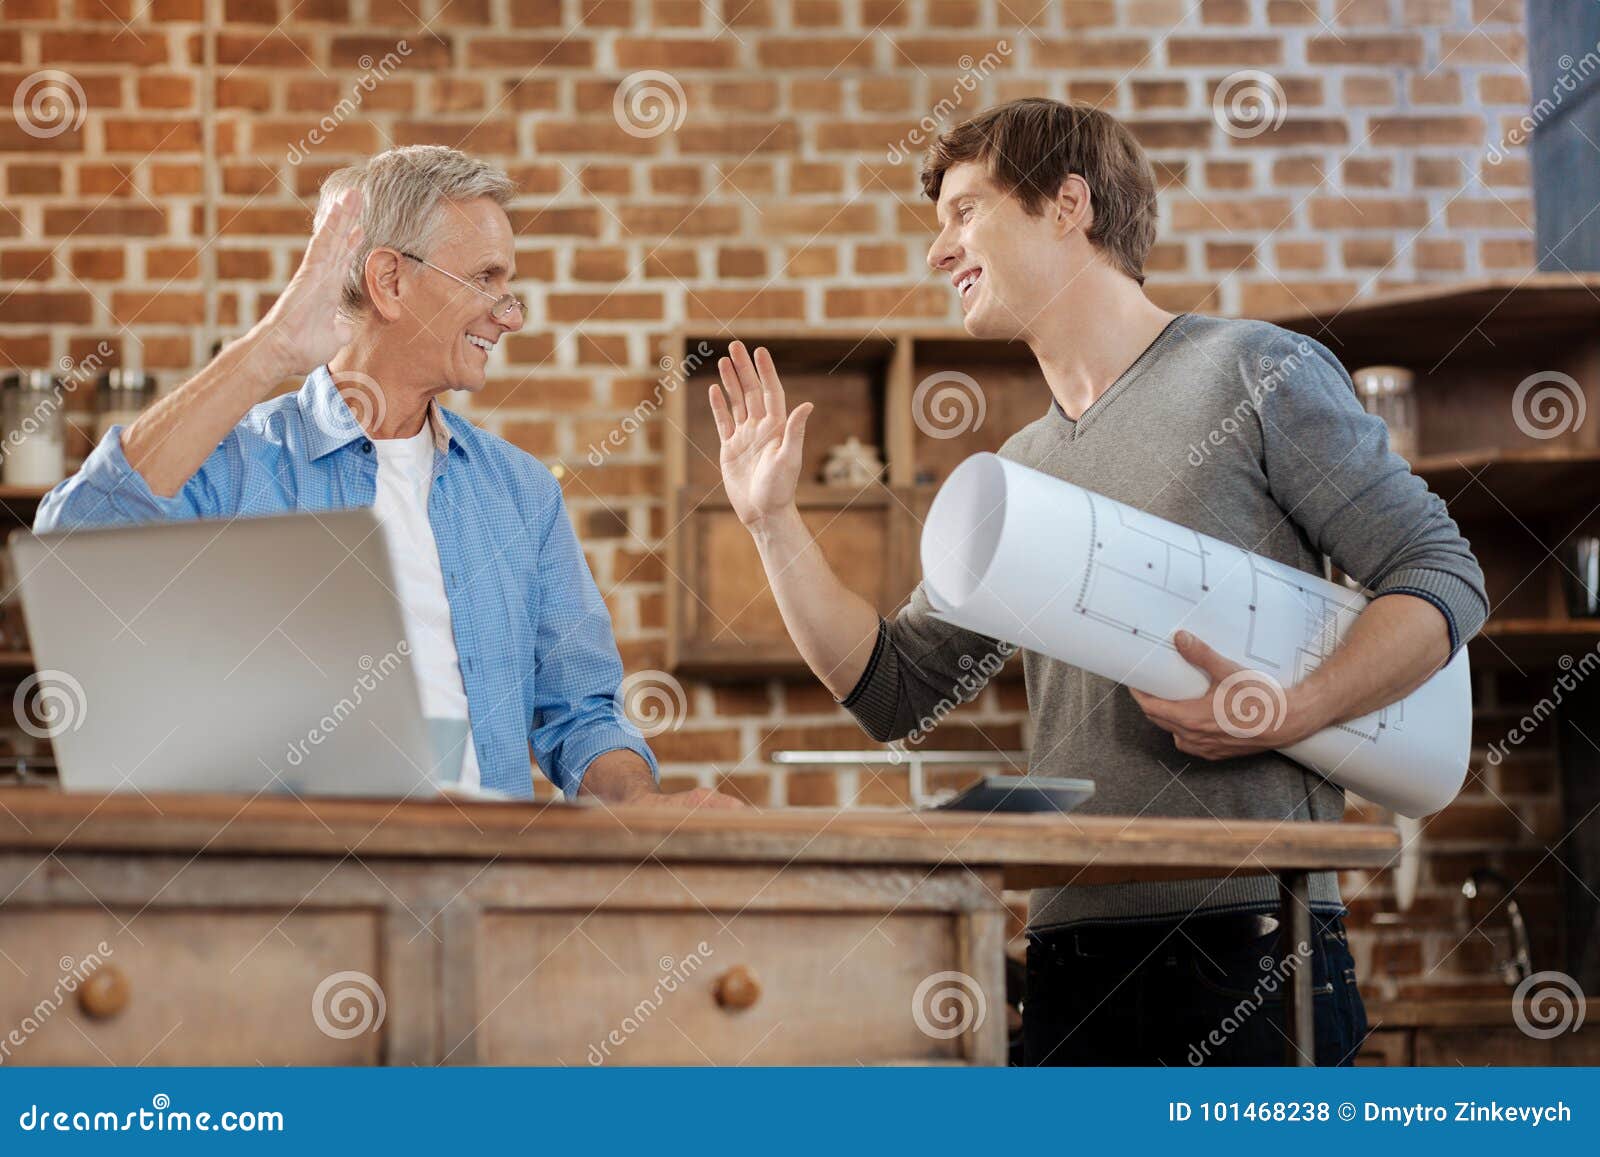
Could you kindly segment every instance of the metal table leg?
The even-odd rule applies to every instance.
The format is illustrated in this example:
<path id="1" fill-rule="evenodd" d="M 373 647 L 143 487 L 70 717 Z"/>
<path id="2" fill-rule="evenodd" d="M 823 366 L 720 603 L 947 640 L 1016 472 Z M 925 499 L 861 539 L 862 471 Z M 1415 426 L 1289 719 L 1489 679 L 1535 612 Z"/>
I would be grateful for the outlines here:
<path id="1" fill-rule="evenodd" d="M 1292 1066 L 1313 1066 L 1316 1058 L 1313 994 L 1313 959 L 1316 947 L 1311 943 L 1311 919 L 1309 901 L 1309 872 L 1304 870 L 1288 870 L 1279 872 L 1281 960 L 1294 962 L 1285 996 L 1286 1064 Z M 1300 955 L 1302 944 L 1307 954 Z"/>

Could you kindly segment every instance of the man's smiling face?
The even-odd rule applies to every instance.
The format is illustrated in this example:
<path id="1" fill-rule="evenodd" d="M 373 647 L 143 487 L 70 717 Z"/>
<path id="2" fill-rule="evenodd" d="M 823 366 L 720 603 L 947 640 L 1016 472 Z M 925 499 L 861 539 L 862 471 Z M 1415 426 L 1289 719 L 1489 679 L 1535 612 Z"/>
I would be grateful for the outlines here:
<path id="1" fill-rule="evenodd" d="M 401 272 L 412 284 L 406 299 L 405 334 L 396 336 L 407 343 L 407 354 L 424 380 L 441 383 L 449 390 L 477 391 L 484 386 L 489 355 L 501 337 L 522 327 L 524 316 L 514 309 L 498 320 L 491 314 L 492 298 L 509 292 L 514 270 L 513 234 L 506 211 L 487 197 L 463 202 L 445 202 L 430 251 L 420 255 L 439 268 L 435 269 L 403 258 Z M 484 293 L 477 293 L 438 270 L 457 276 Z"/>
<path id="2" fill-rule="evenodd" d="M 937 206 L 939 233 L 928 253 L 928 265 L 948 276 L 960 300 L 966 332 L 974 336 L 1007 340 L 1021 339 L 1046 305 L 1060 292 L 1067 279 L 1066 254 L 1060 230 L 1054 225 L 1056 205 L 1046 202 L 1040 215 L 1028 214 L 1017 197 L 999 187 L 982 161 L 966 161 L 951 166 L 943 175 Z"/>

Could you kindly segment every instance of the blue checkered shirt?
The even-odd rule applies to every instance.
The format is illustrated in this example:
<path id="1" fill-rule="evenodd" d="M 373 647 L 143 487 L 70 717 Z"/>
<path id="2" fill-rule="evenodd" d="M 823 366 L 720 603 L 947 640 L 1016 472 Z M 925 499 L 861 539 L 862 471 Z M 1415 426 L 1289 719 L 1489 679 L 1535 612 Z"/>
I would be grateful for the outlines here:
<path id="1" fill-rule="evenodd" d="M 621 748 L 637 752 L 658 775 L 654 754 L 618 706 L 622 668 L 608 614 L 568 519 L 559 485 L 549 471 L 531 456 L 431 401 L 428 412 L 436 450 L 428 510 L 443 573 L 483 786 L 523 798 L 533 794 L 529 750 L 552 782 L 569 796 L 576 795 L 588 764 L 601 753 Z M 79 472 L 53 489 L 40 504 L 35 531 L 180 519 L 219 518 L 371 507 L 376 494 L 377 455 L 323 366 L 296 391 L 254 406 L 174 497 L 157 496 L 123 455 L 119 427 L 113 427 L 90 454 Z"/>

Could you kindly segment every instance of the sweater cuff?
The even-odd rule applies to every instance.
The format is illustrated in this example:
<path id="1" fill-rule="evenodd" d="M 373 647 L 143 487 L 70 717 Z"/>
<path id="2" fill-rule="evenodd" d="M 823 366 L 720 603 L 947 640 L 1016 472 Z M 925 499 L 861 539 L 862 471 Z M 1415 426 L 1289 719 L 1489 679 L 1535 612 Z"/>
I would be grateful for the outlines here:
<path id="1" fill-rule="evenodd" d="M 1449 633 L 1451 654 L 1477 634 L 1487 616 L 1487 608 L 1482 597 L 1471 584 L 1449 572 L 1423 568 L 1406 568 L 1389 573 L 1375 590 L 1375 597 L 1391 594 L 1407 594 L 1424 599 L 1436 607 L 1446 619 Z"/>
<path id="2" fill-rule="evenodd" d="M 870 737 L 885 743 L 892 737 L 895 718 L 898 712 L 900 674 L 898 670 L 898 653 L 889 641 L 887 622 L 880 617 L 874 649 L 860 678 L 840 704 L 853 715 Z"/>

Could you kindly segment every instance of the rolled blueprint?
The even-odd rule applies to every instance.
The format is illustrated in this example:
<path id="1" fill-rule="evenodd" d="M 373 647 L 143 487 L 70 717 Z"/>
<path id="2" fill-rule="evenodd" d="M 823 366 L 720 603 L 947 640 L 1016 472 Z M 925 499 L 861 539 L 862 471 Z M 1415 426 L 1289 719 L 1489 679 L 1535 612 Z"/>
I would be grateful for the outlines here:
<path id="1" fill-rule="evenodd" d="M 1184 628 L 1225 656 L 1269 678 L 1222 679 L 1213 695 L 1232 734 L 1252 737 L 1283 721 L 1284 691 L 1316 668 L 1341 641 L 1369 600 L 1359 593 L 985 452 L 961 463 L 937 493 L 923 529 L 921 552 L 925 589 L 936 617 L 1164 698 L 1195 698 L 1207 694 L 1210 679 L 1180 656 L 1171 639 Z M 1326 728 L 1282 753 L 1365 798 L 1412 818 L 1444 808 L 1462 788 L 1468 764 L 1471 715 L 1468 659 L 1463 647 L 1443 668 L 1403 700 L 1364 717 Z"/>

